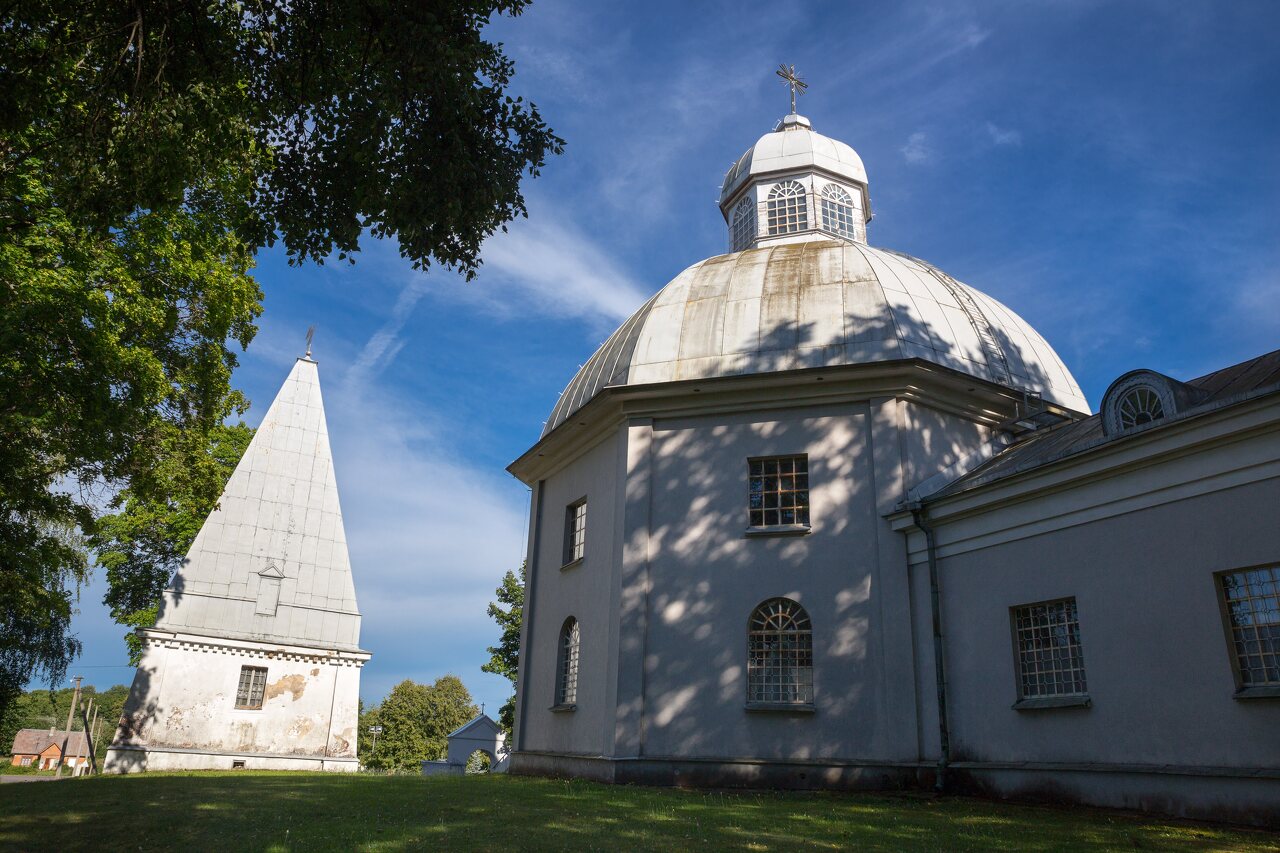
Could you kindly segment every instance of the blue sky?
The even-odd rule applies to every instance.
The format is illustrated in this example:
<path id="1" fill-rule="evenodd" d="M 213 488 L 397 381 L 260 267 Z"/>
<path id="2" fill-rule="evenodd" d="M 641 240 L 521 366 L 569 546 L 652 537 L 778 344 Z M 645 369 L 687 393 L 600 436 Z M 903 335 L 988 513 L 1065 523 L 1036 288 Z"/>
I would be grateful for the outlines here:
<path id="1" fill-rule="evenodd" d="M 503 573 L 522 561 L 528 494 L 503 468 L 537 439 L 544 419 L 576 369 L 629 313 L 686 266 L 727 249 L 726 229 L 715 206 L 720 182 L 730 164 L 787 111 L 787 92 L 772 72 L 780 62 L 793 63 L 811 86 L 799 103 L 817 131 L 852 144 L 867 164 L 874 212 L 869 242 L 924 258 L 1018 311 L 1054 345 L 1094 405 L 1114 377 L 1140 366 L 1188 379 L 1280 346 L 1280 2 L 1229 2 L 731 2 L 617 4 L 570 0 L 538 0 L 525 15 L 490 27 L 517 63 L 516 91 L 535 100 L 568 149 L 525 187 L 531 215 L 488 243 L 481 277 L 469 284 L 446 272 L 415 273 L 390 244 L 368 243 L 356 263 L 289 268 L 278 251 L 259 258 L 266 315 L 235 379 L 255 402 L 247 420 L 257 424 L 313 325 L 356 583 L 364 619 L 362 643 L 375 654 L 362 679 L 362 696 L 376 702 L 398 681 L 456 673 L 492 711 L 509 693 L 505 680 L 478 671 L 497 634 L 484 609 Z M 83 592 L 74 626 L 87 648 L 74 672 L 101 686 L 130 681 L 120 630 L 104 614 L 100 579 Z"/>

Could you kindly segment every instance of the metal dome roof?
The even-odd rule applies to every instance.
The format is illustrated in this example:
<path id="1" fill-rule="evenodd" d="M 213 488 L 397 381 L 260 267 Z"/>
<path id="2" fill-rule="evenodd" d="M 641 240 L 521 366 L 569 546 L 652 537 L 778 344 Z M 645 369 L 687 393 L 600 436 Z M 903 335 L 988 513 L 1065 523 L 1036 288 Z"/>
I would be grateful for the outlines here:
<path id="1" fill-rule="evenodd" d="M 813 131 L 807 118 L 792 114 L 784 118 L 776 130 L 764 135 L 742 155 L 725 176 L 720 199 L 721 208 L 754 176 L 796 170 L 817 169 L 865 186 L 869 183 L 862 159 L 849 145 Z"/>
<path id="2" fill-rule="evenodd" d="M 919 358 L 1020 390 L 1028 390 L 1069 409 L 1089 414 L 1088 403 L 1065 365 L 1044 338 L 1006 306 L 917 259 L 858 243 L 821 240 L 749 250 L 710 258 L 686 269 L 640 308 L 597 350 L 564 390 L 543 431 L 545 436 L 606 387 Z"/>

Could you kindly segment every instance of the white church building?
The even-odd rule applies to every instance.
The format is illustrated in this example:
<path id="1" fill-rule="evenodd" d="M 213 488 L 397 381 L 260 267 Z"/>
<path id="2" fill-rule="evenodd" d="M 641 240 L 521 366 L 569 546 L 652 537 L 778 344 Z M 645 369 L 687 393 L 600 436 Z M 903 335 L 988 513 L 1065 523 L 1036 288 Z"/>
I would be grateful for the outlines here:
<path id="1" fill-rule="evenodd" d="M 1048 342 L 1008 307 L 921 260 L 867 244 L 870 184 L 860 156 L 792 112 L 743 154 L 725 177 L 720 202 L 732 251 L 693 264 L 654 295 L 581 367 L 556 404 L 540 439 L 508 469 L 533 491 L 512 773 L 574 775 L 613 782 L 803 788 L 922 787 L 1081 802 L 1266 824 L 1280 817 L 1280 352 L 1186 383 L 1143 369 L 1118 378 L 1094 415 L 1068 369 Z"/>
<path id="2" fill-rule="evenodd" d="M 316 364 L 309 356 L 298 359 L 163 597 L 156 626 L 139 630 L 144 652 L 104 767 L 107 773 L 154 769 L 261 769 L 356 770 L 360 670 L 371 655 L 359 647 L 360 623 Z"/>

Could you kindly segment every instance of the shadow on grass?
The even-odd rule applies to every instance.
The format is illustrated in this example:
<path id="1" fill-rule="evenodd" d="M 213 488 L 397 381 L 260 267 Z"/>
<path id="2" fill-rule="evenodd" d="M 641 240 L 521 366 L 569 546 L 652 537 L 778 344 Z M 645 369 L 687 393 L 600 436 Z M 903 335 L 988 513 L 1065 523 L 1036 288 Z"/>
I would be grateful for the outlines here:
<path id="1" fill-rule="evenodd" d="M 0 846 L 28 850 L 58 850 L 85 846 L 113 849 L 325 850 L 490 849 L 684 849 L 696 847 L 757 850 L 794 848 L 889 850 L 1077 851 L 1126 849 L 1184 851 L 1258 851 L 1279 849 L 1275 835 L 1148 819 L 1123 813 L 1007 805 L 971 799 L 839 794 L 734 793 L 602 786 L 593 783 L 495 776 L 418 778 L 288 773 L 201 773 L 92 778 L 55 785 L 8 786 L 0 800 Z"/>

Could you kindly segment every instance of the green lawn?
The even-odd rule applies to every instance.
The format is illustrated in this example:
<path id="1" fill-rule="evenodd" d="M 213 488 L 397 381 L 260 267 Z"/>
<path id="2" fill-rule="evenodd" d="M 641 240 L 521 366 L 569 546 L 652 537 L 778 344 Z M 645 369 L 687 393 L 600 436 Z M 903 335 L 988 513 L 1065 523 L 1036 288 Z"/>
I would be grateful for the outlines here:
<path id="1" fill-rule="evenodd" d="M 29 850 L 100 849 L 338 850 L 471 849 L 675 850 L 699 847 L 778 851 L 798 846 L 841 850 L 1002 851 L 1094 850 L 1245 851 L 1280 850 L 1278 836 L 1101 811 L 1005 805 L 975 799 L 843 794 L 730 793 L 627 787 L 501 776 L 425 778 L 241 772 L 235 773 L 159 774 L 3 785 L 0 789 L 0 847 Z"/>

